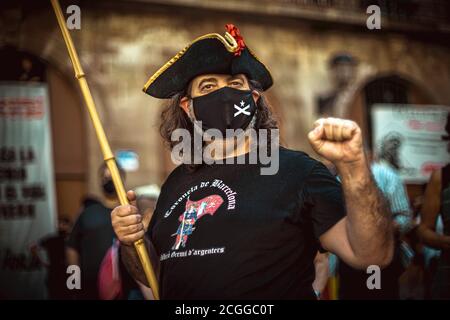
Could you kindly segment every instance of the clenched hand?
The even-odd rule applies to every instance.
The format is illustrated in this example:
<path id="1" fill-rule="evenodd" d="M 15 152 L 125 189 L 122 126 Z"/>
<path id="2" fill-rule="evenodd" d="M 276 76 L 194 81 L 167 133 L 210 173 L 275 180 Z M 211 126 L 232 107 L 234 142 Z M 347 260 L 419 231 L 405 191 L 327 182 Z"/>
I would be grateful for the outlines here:
<path id="1" fill-rule="evenodd" d="M 365 157 L 363 148 L 361 131 L 358 125 L 353 121 L 335 118 L 318 119 L 314 124 L 314 129 L 308 133 L 308 138 L 310 143 L 316 153 L 330 161 L 338 167 L 342 165 L 355 163 L 365 160 Z"/>
<path id="2" fill-rule="evenodd" d="M 111 212 L 112 224 L 115 233 L 118 239 L 122 244 L 127 245 L 133 245 L 133 243 L 143 238 L 149 223 L 148 217 L 140 214 L 136 205 L 136 196 L 134 191 L 127 191 L 127 197 L 130 203 L 129 205 L 122 205 L 117 207 Z"/>

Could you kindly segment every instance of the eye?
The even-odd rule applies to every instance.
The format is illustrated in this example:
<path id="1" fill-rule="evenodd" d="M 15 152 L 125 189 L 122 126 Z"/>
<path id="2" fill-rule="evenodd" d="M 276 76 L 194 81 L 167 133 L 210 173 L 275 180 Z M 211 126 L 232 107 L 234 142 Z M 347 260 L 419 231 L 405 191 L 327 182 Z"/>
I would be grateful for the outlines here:
<path id="1" fill-rule="evenodd" d="M 235 87 L 241 87 L 243 85 L 241 81 L 237 80 L 235 80 L 231 82 L 230 85 L 230 86 Z"/>
<path id="2" fill-rule="evenodd" d="M 201 87 L 201 91 L 207 91 L 211 90 L 214 86 L 213 84 L 206 84 Z"/>

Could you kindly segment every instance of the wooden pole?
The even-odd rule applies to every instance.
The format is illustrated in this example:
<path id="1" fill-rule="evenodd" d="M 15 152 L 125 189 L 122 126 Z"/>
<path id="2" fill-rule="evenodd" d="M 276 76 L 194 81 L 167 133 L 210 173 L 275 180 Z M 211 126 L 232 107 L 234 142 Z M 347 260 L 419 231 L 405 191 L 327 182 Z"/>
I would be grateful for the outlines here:
<path id="1" fill-rule="evenodd" d="M 105 162 L 111 174 L 112 179 L 121 205 L 125 205 L 129 204 L 120 174 L 118 168 L 97 112 L 97 110 L 87 82 L 71 37 L 66 26 L 65 19 L 58 0 L 50 0 L 52 5 L 68 51 L 75 73 L 75 77 L 78 81 L 82 94 L 92 122 L 100 145 Z M 148 252 L 143 239 L 135 241 L 134 245 L 137 252 L 148 282 L 152 290 L 153 295 L 157 301 L 159 297 L 158 283 L 148 255 Z"/>

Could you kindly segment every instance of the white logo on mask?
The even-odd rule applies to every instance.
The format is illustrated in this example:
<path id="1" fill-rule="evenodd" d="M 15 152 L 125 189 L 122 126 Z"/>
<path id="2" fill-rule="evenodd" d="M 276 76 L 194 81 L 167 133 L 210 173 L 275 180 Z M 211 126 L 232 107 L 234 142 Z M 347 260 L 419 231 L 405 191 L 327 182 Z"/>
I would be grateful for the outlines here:
<path id="1" fill-rule="evenodd" d="M 249 116 L 251 112 L 246 110 L 250 108 L 250 107 L 249 103 L 244 109 L 244 106 L 245 104 L 243 100 L 241 100 L 240 105 L 241 107 L 237 106 L 239 105 L 234 104 L 234 108 L 238 110 L 238 111 L 234 113 L 234 117 L 235 117 L 242 113 Z"/>

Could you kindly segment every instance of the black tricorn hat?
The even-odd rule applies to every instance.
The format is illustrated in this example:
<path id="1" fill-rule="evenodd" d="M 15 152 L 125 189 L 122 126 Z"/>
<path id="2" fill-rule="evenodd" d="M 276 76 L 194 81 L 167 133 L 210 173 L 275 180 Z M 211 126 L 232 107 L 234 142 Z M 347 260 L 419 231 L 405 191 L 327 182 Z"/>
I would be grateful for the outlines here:
<path id="1" fill-rule="evenodd" d="M 151 76 L 143 88 L 144 92 L 154 97 L 163 99 L 170 98 L 177 93 L 185 89 L 191 80 L 198 75 L 214 73 L 221 74 L 245 74 L 249 79 L 259 82 L 263 90 L 268 89 L 273 83 L 271 75 L 269 71 L 265 66 L 250 50 L 245 44 L 241 36 L 238 28 L 231 24 L 226 24 L 227 31 L 223 37 L 217 33 L 206 34 L 196 39 L 173 57 Z"/>

